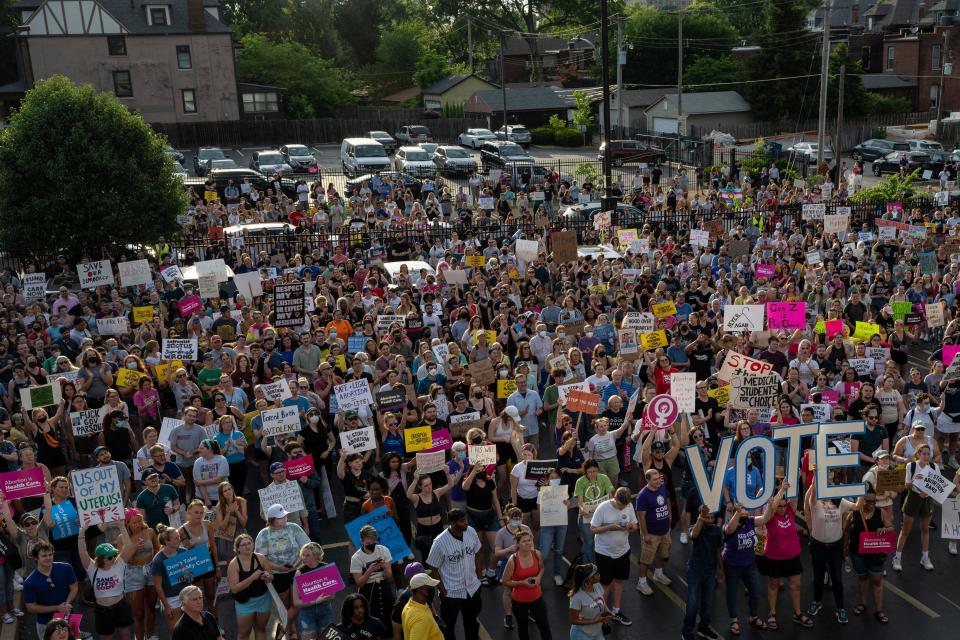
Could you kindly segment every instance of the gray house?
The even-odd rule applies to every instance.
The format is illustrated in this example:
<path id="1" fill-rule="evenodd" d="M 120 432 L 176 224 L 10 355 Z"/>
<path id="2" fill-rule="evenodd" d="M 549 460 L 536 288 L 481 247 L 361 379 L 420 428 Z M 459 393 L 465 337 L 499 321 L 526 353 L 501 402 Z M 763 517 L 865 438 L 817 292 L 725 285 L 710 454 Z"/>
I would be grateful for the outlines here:
<path id="1" fill-rule="evenodd" d="M 28 88 L 38 80 L 55 75 L 63 75 L 77 82 L 91 85 L 98 91 L 112 93 L 132 111 L 139 112 L 147 122 L 196 122 L 240 119 L 240 112 L 231 31 L 220 19 L 218 0 L 20 0 L 13 6 L 24 28 L 17 33 L 17 52 L 24 86 Z"/>
<path id="2" fill-rule="evenodd" d="M 686 93 L 682 94 L 682 118 L 678 122 L 678 102 L 676 93 L 668 94 L 657 100 L 644 110 L 648 130 L 660 133 L 676 134 L 679 128 L 682 133 L 687 133 L 692 125 L 723 130 L 725 126 L 750 123 L 752 119 L 750 106 L 737 91 L 719 91 L 717 92 Z"/>

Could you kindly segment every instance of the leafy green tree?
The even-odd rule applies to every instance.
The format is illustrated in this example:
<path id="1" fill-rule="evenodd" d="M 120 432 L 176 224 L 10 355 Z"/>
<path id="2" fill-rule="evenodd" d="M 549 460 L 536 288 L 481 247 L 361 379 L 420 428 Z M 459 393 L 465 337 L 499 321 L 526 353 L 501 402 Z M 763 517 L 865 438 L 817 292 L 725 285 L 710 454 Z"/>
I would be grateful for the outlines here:
<path id="1" fill-rule="evenodd" d="M 376 49 L 376 58 L 379 68 L 384 71 L 402 71 L 412 75 L 425 52 L 428 48 L 428 41 L 429 35 L 425 26 L 421 23 L 410 21 L 397 23 L 384 28 L 378 45 Z"/>
<path id="2" fill-rule="evenodd" d="M 316 56 L 306 46 L 293 42 L 276 42 L 263 35 L 249 34 L 241 39 L 237 55 L 237 73 L 240 81 L 280 86 L 285 89 L 286 108 L 291 115 L 300 118 L 330 116 L 337 106 L 350 103 L 352 99 L 350 92 L 356 84 L 350 75 L 330 61 Z"/>
<path id="3" fill-rule="evenodd" d="M 333 0 L 226 0 L 221 3 L 223 19 L 239 37 L 251 34 L 266 34 L 278 41 L 293 41 L 306 47 L 315 54 L 330 59 L 346 58 L 336 18 L 336 6 Z"/>
<path id="4" fill-rule="evenodd" d="M 743 62 L 730 57 L 717 57 L 704 55 L 699 57 L 685 69 L 683 79 L 685 92 L 702 92 L 724 90 L 743 91 L 743 85 L 737 84 L 726 84 L 742 82 L 747 79 L 747 70 Z"/>
<path id="5" fill-rule="evenodd" d="M 149 244 L 177 230 L 176 217 L 183 212 L 187 202 L 179 179 L 173 174 L 173 162 L 165 152 L 165 141 L 137 115 L 132 113 L 112 95 L 98 93 L 90 86 L 79 86 L 61 75 L 37 83 L 27 94 L 7 129 L 0 133 L 0 242 L 7 253 L 26 258 L 44 258 L 61 252 L 74 261 L 84 255 L 99 259 L 105 249 L 118 248 L 128 244 Z"/>

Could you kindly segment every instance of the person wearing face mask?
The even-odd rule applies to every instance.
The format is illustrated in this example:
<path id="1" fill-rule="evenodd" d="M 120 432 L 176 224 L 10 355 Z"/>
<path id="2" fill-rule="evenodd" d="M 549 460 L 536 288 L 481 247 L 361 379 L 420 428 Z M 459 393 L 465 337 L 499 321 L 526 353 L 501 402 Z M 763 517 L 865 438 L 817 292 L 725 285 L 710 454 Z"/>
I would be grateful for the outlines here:
<path id="1" fill-rule="evenodd" d="M 393 559 L 389 550 L 386 546 L 378 544 L 378 533 L 372 525 L 366 525 L 360 531 L 361 547 L 351 556 L 350 567 L 351 574 L 360 594 L 365 597 L 369 605 L 369 614 L 383 623 L 385 627 L 390 624 L 390 616 L 395 598 L 392 586 L 393 577 L 391 564 Z"/>
<path id="2" fill-rule="evenodd" d="M 39 408 L 24 413 L 26 431 L 33 439 L 37 446 L 37 460 L 48 467 L 54 476 L 64 475 L 68 465 L 64 452 L 61 432 L 56 426 L 60 421 L 64 406 L 61 404 L 55 416 L 51 420 L 45 409 Z"/>
<path id="3" fill-rule="evenodd" d="M 565 571 L 563 553 L 567 527 L 567 523 L 560 525 L 540 526 L 540 545 L 541 554 L 552 556 L 552 571 L 554 584 L 558 587 L 562 586 L 564 580 L 563 576 Z M 549 486 L 561 486 L 561 475 L 557 469 L 551 469 L 548 479 Z M 565 499 L 563 503 L 569 509 L 571 505 L 569 499 Z M 538 505 L 543 496 L 542 490 L 538 495 Z M 547 569 L 546 560 L 542 560 L 545 572 Z"/>
<path id="4" fill-rule="evenodd" d="M 85 393 L 88 404 L 91 408 L 98 408 L 103 404 L 107 389 L 113 385 L 114 377 L 110 366 L 103 362 L 98 352 L 93 349 L 88 349 L 83 360 L 83 365 L 77 376 L 78 391 Z"/>

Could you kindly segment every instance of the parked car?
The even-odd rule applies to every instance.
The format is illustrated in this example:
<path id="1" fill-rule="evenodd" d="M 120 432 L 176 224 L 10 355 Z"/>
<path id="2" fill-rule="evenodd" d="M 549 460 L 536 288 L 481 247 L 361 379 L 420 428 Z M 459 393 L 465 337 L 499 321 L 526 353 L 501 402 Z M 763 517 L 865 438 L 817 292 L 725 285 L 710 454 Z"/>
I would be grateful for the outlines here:
<path id="1" fill-rule="evenodd" d="M 409 174 L 420 177 L 435 177 L 437 169 L 430 154 L 419 147 L 415 146 L 403 146 L 398 149 L 393 161 L 393 167 L 396 171 Z"/>
<path id="2" fill-rule="evenodd" d="M 225 158 L 223 159 L 211 159 L 206 162 L 205 171 L 207 175 L 214 170 L 239 168 L 239 166 L 232 158 Z"/>
<path id="3" fill-rule="evenodd" d="M 515 143 L 505 141 L 485 142 L 481 148 L 481 161 L 486 172 L 492 167 L 497 168 L 502 167 L 509 163 L 524 162 L 533 163 L 533 158 L 519 145 Z"/>
<path id="4" fill-rule="evenodd" d="M 607 244 L 601 245 L 589 245 L 577 247 L 577 255 L 581 258 L 591 258 L 596 261 L 601 257 L 607 260 L 611 260 L 624 259 L 623 255 L 614 249 L 612 245 Z"/>
<path id="5" fill-rule="evenodd" d="M 477 163 L 470 154 L 460 147 L 444 145 L 437 148 L 433 155 L 433 161 L 437 168 L 437 172 L 442 175 L 468 175 L 477 171 Z"/>
<path id="6" fill-rule="evenodd" d="M 368 137 L 382 144 L 387 154 L 394 154 L 398 146 L 397 142 L 387 131 L 369 131 L 367 133 Z"/>
<path id="7" fill-rule="evenodd" d="M 391 162 L 383 145 L 371 138 L 348 138 L 342 141 L 340 153 L 342 167 L 347 176 L 355 176 L 361 173 L 386 170 L 390 168 Z"/>
<path id="8" fill-rule="evenodd" d="M 912 151 L 895 151 L 873 161 L 872 166 L 873 175 L 880 176 L 885 173 L 899 173 L 901 165 L 901 158 L 906 156 L 907 160 L 907 171 L 911 172 L 918 168 L 922 168 L 926 164 L 930 162 L 930 156 L 924 153 Z"/>
<path id="9" fill-rule="evenodd" d="M 416 146 L 425 151 L 432 157 L 437 148 L 438 148 L 439 144 L 431 142 L 426 143 L 421 143 Z"/>
<path id="10" fill-rule="evenodd" d="M 613 226 L 629 227 L 634 226 L 642 226 L 644 222 L 644 214 L 640 209 L 624 203 L 618 203 L 616 214 L 611 221 Z M 593 218 L 602 210 L 600 202 L 577 204 L 567 207 L 561 215 L 568 220 L 583 223 L 592 222 Z"/>
<path id="11" fill-rule="evenodd" d="M 398 144 L 416 144 L 422 142 L 432 142 L 433 139 L 431 131 L 426 126 L 418 125 L 406 125 L 401 127 L 399 131 L 394 136 Z"/>
<path id="12" fill-rule="evenodd" d="M 910 151 L 909 145 L 904 142 L 899 142 L 883 139 L 869 139 L 864 141 L 855 147 L 852 154 L 854 159 L 859 160 L 873 161 L 886 155 L 894 151 Z"/>
<path id="13" fill-rule="evenodd" d="M 613 166 L 619 166 L 630 163 L 640 163 L 655 164 L 665 162 L 667 158 L 666 153 L 663 149 L 651 146 L 642 142 L 631 140 L 613 140 L 609 142 L 610 150 L 610 161 Z M 602 162 L 607 145 L 602 142 L 598 155 L 598 161 Z"/>
<path id="14" fill-rule="evenodd" d="M 374 176 L 376 175 L 384 179 L 388 178 L 395 183 L 399 180 L 402 182 L 404 189 L 409 189 L 415 197 L 419 197 L 422 188 L 423 182 L 417 177 L 407 173 L 400 173 L 395 171 L 386 170 L 380 171 L 375 174 L 365 174 L 354 177 L 346 181 L 345 196 L 349 197 L 355 187 L 360 188 L 365 182 L 373 183 Z"/>
<path id="15" fill-rule="evenodd" d="M 175 175 L 182 180 L 186 180 L 188 177 L 187 171 L 185 169 L 179 161 L 175 161 L 174 172 Z"/>
<path id="16" fill-rule="evenodd" d="M 293 168 L 286 162 L 282 153 L 277 150 L 262 151 L 254 152 L 250 162 L 250 168 L 260 172 L 266 175 L 278 174 L 283 175 L 293 173 Z"/>
<path id="17" fill-rule="evenodd" d="M 515 125 L 508 125 L 506 128 L 502 127 L 497 130 L 497 139 L 501 140 L 505 140 L 519 144 L 525 147 L 529 147 L 532 142 L 532 136 L 529 130 L 525 126 Z"/>
<path id="18" fill-rule="evenodd" d="M 958 172 L 958 164 L 960 164 L 960 153 L 956 152 L 946 152 L 932 151 L 928 153 L 932 161 L 927 166 L 932 170 L 932 179 L 939 179 L 939 172 L 946 166 L 950 181 L 956 180 Z"/>
<path id="19" fill-rule="evenodd" d="M 182 165 L 184 161 L 185 157 L 183 153 L 177 150 L 170 145 L 167 145 L 165 150 L 167 154 L 171 156 L 176 162 Z"/>
<path id="20" fill-rule="evenodd" d="M 474 149 L 478 149 L 484 142 L 498 140 L 497 135 L 488 129 L 478 128 L 472 128 L 458 135 L 458 144 Z"/>
<path id="21" fill-rule="evenodd" d="M 911 151 L 917 151 L 927 153 L 934 151 L 943 152 L 944 148 L 940 142 L 928 140 L 916 139 L 910 139 L 905 141 Z"/>
<path id="22" fill-rule="evenodd" d="M 193 159 L 193 166 L 195 175 L 200 176 L 206 175 L 207 167 L 207 161 L 213 159 L 224 159 L 227 157 L 224 151 L 218 148 L 200 148 Z"/>
<path id="23" fill-rule="evenodd" d="M 319 175 L 319 168 L 316 158 L 307 146 L 299 144 L 290 144 L 281 146 L 279 150 L 282 155 L 285 162 L 297 173 L 307 173 L 313 175 Z"/>
<path id="24" fill-rule="evenodd" d="M 799 158 L 804 160 L 808 163 L 816 163 L 818 160 L 818 154 L 819 148 L 817 142 L 799 142 L 788 148 L 787 152 Z M 823 160 L 830 163 L 833 159 L 833 153 L 831 149 L 825 146 L 823 150 Z"/>

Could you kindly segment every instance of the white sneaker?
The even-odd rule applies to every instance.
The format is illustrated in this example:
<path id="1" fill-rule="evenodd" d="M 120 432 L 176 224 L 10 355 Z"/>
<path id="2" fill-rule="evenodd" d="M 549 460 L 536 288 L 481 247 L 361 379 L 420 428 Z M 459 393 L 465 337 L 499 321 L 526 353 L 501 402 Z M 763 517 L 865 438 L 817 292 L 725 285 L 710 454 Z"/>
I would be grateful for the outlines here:
<path id="1" fill-rule="evenodd" d="M 892 561 L 892 569 L 895 571 L 902 572 L 902 563 L 900 555 L 895 555 Z"/>
<path id="2" fill-rule="evenodd" d="M 680 537 L 680 543 L 684 545 L 688 544 L 688 534 L 685 532 L 681 532 Z"/>
<path id="3" fill-rule="evenodd" d="M 653 575 L 653 580 L 661 584 L 666 585 L 670 585 L 673 581 L 661 572 L 655 572 L 654 577 Z"/>
<path id="4" fill-rule="evenodd" d="M 560 587 L 562 586 L 564 581 L 562 577 L 558 575 L 554 575 L 554 582 L 555 586 Z"/>
<path id="5" fill-rule="evenodd" d="M 923 556 L 920 561 L 921 566 L 928 571 L 933 571 L 934 567 L 928 556 Z"/>
<path id="6" fill-rule="evenodd" d="M 638 579 L 636 586 L 636 590 L 642 594 L 646 596 L 652 596 L 654 592 L 648 582 Z"/>
<path id="7" fill-rule="evenodd" d="M 952 541 L 948 543 L 948 548 L 950 555 L 954 555 L 954 556 L 958 555 L 958 545 L 956 541 Z"/>

